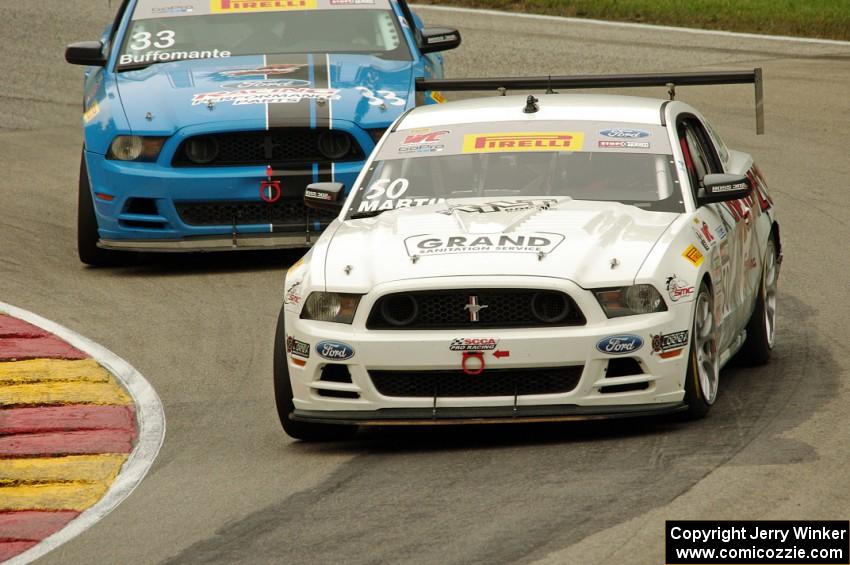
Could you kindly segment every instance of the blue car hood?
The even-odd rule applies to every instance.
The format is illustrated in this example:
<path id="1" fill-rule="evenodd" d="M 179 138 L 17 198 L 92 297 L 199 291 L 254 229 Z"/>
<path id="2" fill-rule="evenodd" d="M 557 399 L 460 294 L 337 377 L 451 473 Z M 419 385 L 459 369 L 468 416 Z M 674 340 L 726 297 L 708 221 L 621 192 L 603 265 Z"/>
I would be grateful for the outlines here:
<path id="1" fill-rule="evenodd" d="M 227 58 L 186 60 L 155 64 L 143 69 L 118 73 L 117 82 L 121 100 L 132 132 L 159 135 L 171 135 L 179 129 L 190 126 L 214 129 L 253 129 L 263 127 L 307 126 L 320 127 L 331 122 L 348 121 L 365 128 L 386 127 L 407 108 L 412 107 L 412 62 L 386 60 L 370 55 L 318 55 L 244 56 Z"/>

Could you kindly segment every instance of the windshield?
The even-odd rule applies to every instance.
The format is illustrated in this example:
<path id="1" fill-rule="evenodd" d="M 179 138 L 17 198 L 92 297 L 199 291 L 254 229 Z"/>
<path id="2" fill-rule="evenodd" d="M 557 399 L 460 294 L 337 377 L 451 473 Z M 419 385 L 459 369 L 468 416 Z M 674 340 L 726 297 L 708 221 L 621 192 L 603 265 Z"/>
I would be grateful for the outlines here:
<path id="1" fill-rule="evenodd" d="M 382 146 L 359 188 L 349 212 L 349 217 L 400 208 L 427 205 L 467 198 L 522 199 L 543 199 L 557 197 L 569 197 L 576 200 L 615 201 L 653 211 L 684 212 L 684 204 L 666 132 L 663 127 L 656 127 L 582 123 L 579 127 L 537 132 L 511 131 L 511 124 L 493 124 L 502 131 L 487 132 L 493 125 L 478 124 L 396 132 Z M 528 129 L 528 124 L 516 124 L 519 129 Z"/>
<path id="2" fill-rule="evenodd" d="M 404 41 L 395 17 L 386 0 L 373 0 L 370 4 L 357 0 L 267 0 L 262 2 L 242 0 L 182 0 L 178 6 L 171 0 L 140 0 L 135 10 L 118 58 L 118 69 L 153 63 L 187 59 L 220 58 L 242 55 L 319 53 L 368 53 L 388 59 L 410 60 L 410 53 Z"/>

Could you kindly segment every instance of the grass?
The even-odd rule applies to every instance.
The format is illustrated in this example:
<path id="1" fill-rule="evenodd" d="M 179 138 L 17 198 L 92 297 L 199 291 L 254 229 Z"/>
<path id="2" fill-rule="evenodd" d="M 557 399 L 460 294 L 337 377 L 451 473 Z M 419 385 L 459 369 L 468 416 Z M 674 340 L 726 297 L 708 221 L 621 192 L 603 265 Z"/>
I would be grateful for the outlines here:
<path id="1" fill-rule="evenodd" d="M 573 17 L 635 22 L 767 34 L 850 40 L 850 0 L 415 0 L 419 3 L 452 5 Z"/>

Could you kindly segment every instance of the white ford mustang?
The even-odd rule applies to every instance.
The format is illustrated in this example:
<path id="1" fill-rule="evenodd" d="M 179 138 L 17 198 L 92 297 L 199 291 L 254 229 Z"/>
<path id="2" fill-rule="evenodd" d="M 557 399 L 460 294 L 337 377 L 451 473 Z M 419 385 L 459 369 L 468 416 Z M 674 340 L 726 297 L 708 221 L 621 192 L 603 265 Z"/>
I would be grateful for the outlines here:
<path id="1" fill-rule="evenodd" d="M 766 363 L 773 347 L 780 248 L 779 229 L 763 177 L 749 155 L 728 148 L 699 112 L 680 101 L 605 95 L 549 94 L 484 98 L 416 108 L 401 117 L 385 135 L 345 199 L 342 184 L 319 183 L 309 186 L 304 197 L 311 206 L 340 209 L 340 214 L 301 261 L 291 267 L 286 275 L 284 303 L 277 327 L 274 376 L 278 412 L 285 432 L 299 439 L 338 438 L 352 433 L 358 425 L 439 424 L 545 421 L 686 412 L 693 417 L 703 417 L 717 398 L 720 368 L 735 354 L 751 364 Z"/>

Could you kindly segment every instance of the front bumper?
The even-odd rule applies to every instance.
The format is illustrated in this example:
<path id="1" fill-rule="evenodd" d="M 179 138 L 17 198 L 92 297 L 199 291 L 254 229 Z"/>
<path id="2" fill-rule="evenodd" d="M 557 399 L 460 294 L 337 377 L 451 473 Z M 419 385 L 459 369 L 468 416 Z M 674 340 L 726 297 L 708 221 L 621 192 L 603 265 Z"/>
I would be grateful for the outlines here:
<path id="1" fill-rule="evenodd" d="M 352 326 L 299 319 L 299 307 L 288 303 L 286 313 L 287 336 L 309 345 L 310 357 L 288 355 L 295 410 L 293 420 L 380 425 L 427 423 L 485 423 L 593 419 L 668 413 L 682 409 L 689 340 L 676 354 L 663 356 L 653 348 L 653 336 L 688 330 L 692 322 L 692 303 L 671 305 L 669 311 L 607 320 L 592 293 L 566 280 L 537 277 L 498 277 L 498 284 L 488 284 L 485 278 L 448 277 L 440 280 L 405 281 L 380 285 L 362 299 Z M 565 327 L 481 330 L 366 330 L 365 324 L 370 308 L 381 295 L 393 292 L 435 287 L 444 288 L 535 288 L 567 291 L 588 319 L 586 325 Z M 487 379 L 487 370 L 551 369 L 557 367 L 579 367 L 580 376 L 571 391 L 544 394 L 517 392 L 495 396 L 468 396 L 429 394 L 418 396 L 392 396 L 381 392 L 370 372 L 458 372 L 458 379 Z M 464 354 L 448 349 L 455 338 L 491 338 L 499 342 L 496 351 L 481 352 L 487 367 L 482 375 L 460 374 Z M 639 335 L 644 345 L 625 355 L 613 355 L 599 351 L 596 346 L 602 339 L 621 334 Z M 328 360 L 319 355 L 317 343 L 330 340 L 348 344 L 355 353 L 345 361 Z M 640 370 L 621 376 L 608 375 L 612 359 L 633 359 Z M 326 366 L 344 364 L 351 382 L 330 382 L 322 377 Z"/>
<path id="2" fill-rule="evenodd" d="M 127 162 L 107 159 L 102 154 L 86 151 L 85 156 L 97 221 L 101 248 L 142 251 L 180 251 L 308 247 L 316 240 L 332 218 L 328 215 L 303 208 L 303 192 L 307 184 L 332 179 L 351 188 L 365 161 L 349 161 L 330 164 L 308 163 L 274 168 L 272 179 L 280 183 L 280 200 L 272 207 L 261 199 L 261 182 L 268 180 L 266 165 L 191 167 L 176 167 L 171 164 L 174 151 L 186 137 L 206 132 L 194 127 L 182 130 L 167 140 L 157 161 L 149 163 Z M 368 134 L 354 125 L 340 122 L 352 134 L 367 155 L 375 144 Z M 269 244 L 258 242 L 262 237 L 274 241 Z M 230 128 L 246 128 L 245 124 L 233 124 Z"/>

